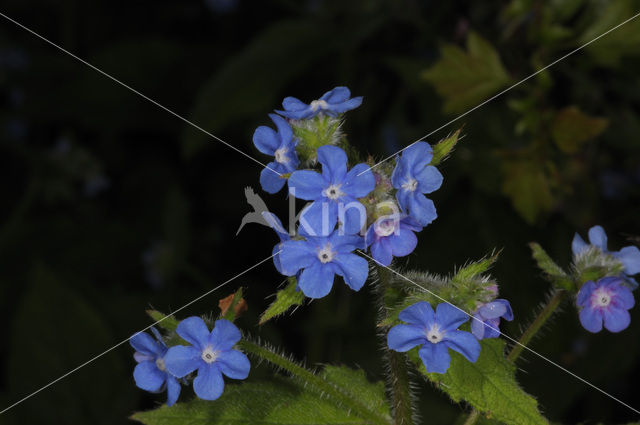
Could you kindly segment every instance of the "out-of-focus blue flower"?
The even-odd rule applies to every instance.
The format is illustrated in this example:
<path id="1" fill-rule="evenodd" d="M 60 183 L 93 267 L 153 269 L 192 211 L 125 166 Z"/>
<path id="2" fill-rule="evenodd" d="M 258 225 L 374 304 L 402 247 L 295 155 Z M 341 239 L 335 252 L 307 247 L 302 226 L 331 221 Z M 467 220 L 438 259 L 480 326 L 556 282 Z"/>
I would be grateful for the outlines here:
<path id="1" fill-rule="evenodd" d="M 366 223 L 366 212 L 364 206 L 356 199 L 367 196 L 375 187 L 375 178 L 369 167 L 363 163 L 358 164 L 347 172 L 347 155 L 341 148 L 330 145 L 325 145 L 317 149 L 318 160 L 322 165 L 322 174 L 309 170 L 301 170 L 293 172 L 289 179 L 289 191 L 291 195 L 300 199 L 315 201 L 303 210 L 300 219 L 301 224 L 308 233 L 323 235 L 327 235 L 333 231 L 341 214 L 345 233 L 351 234 L 359 232 Z M 312 228 L 306 228 L 306 224 Z"/>
<path id="2" fill-rule="evenodd" d="M 400 257 L 408 255 L 414 250 L 417 244 L 417 238 L 414 232 L 418 232 L 422 230 L 422 226 L 413 218 L 409 216 L 400 217 L 402 216 L 396 214 L 382 217 L 375 221 L 369 228 L 365 237 L 365 245 L 370 248 L 371 255 L 376 261 L 385 266 L 389 265 L 394 257 Z"/>
<path id="3" fill-rule="evenodd" d="M 392 185 L 398 190 L 396 195 L 399 205 L 422 225 L 425 226 L 432 222 L 437 216 L 435 207 L 432 201 L 423 196 L 440 188 L 443 178 L 441 174 L 436 167 L 429 165 L 433 156 L 433 150 L 427 142 L 418 142 L 405 149 L 399 158 L 392 174 Z"/>
<path id="4" fill-rule="evenodd" d="M 368 264 L 365 259 L 353 253 L 355 249 L 364 247 L 363 238 L 355 235 L 342 235 L 339 230 L 335 230 L 332 234 L 327 237 L 321 236 L 317 237 L 305 235 L 307 240 L 292 240 L 282 243 L 280 257 L 281 273 L 288 276 L 298 275 L 298 286 L 308 298 L 320 298 L 325 296 L 330 292 L 336 274 L 342 276 L 345 282 L 352 290 L 359 291 L 364 284 L 368 275 Z"/>
<path id="5" fill-rule="evenodd" d="M 610 254 L 617 259 L 623 264 L 624 268 L 623 272 L 626 280 L 634 289 L 638 287 L 638 283 L 630 276 L 640 273 L 640 250 L 635 246 L 628 246 L 623 248 L 619 251 L 607 251 L 607 236 L 604 230 L 601 226 L 597 225 L 589 229 L 588 234 L 590 245 L 597 247 L 604 253 Z M 590 246 L 581 237 L 577 232 L 572 240 L 572 250 L 574 255 L 578 255 Z"/>
<path id="6" fill-rule="evenodd" d="M 350 90 L 346 87 L 341 86 L 327 92 L 319 99 L 307 104 L 294 97 L 286 97 L 283 101 L 283 105 L 284 111 L 276 110 L 277 113 L 287 118 L 298 120 L 311 118 L 321 113 L 334 117 L 340 114 L 358 107 L 362 104 L 363 96 L 351 98 Z"/>
<path id="7" fill-rule="evenodd" d="M 177 401 L 181 388 L 177 378 L 166 370 L 165 357 L 168 349 L 162 340 L 161 336 L 155 328 L 150 328 L 156 337 L 154 340 L 148 333 L 140 332 L 131 337 L 129 342 L 136 351 L 133 356 L 138 363 L 134 370 L 134 379 L 138 388 L 151 392 L 163 392 L 166 388 L 168 397 L 167 401 L 167 405 L 171 406 Z"/>
<path id="8" fill-rule="evenodd" d="M 179 345 L 171 347 L 165 356 L 165 363 L 168 371 L 181 378 L 197 370 L 198 374 L 193 381 L 194 391 L 199 398 L 206 400 L 215 400 L 220 397 L 224 389 L 223 374 L 232 379 L 244 379 L 248 376 L 250 369 L 250 363 L 245 354 L 232 348 L 241 338 L 241 334 L 238 328 L 228 320 L 220 319 L 215 322 L 214 328 L 210 333 L 202 318 L 193 316 L 179 322 L 176 332 L 192 346 L 186 346 Z"/>
<path id="9" fill-rule="evenodd" d="M 278 192 L 284 185 L 287 179 L 276 173 L 287 174 L 292 172 L 299 166 L 299 160 L 295 148 L 297 141 L 293 136 L 293 132 L 287 121 L 275 114 L 269 114 L 278 131 L 276 132 L 268 126 L 259 126 L 255 131 L 253 137 L 253 142 L 259 151 L 268 155 L 274 156 L 275 160 L 266 165 L 268 168 L 263 169 L 260 175 L 260 182 L 263 189 L 267 192 L 272 194 Z"/>
<path id="10" fill-rule="evenodd" d="M 474 336 L 480 340 L 484 338 L 496 338 L 500 335 L 499 330 L 500 317 L 510 322 L 514 318 L 512 309 L 509 302 L 504 299 L 495 299 L 494 301 L 481 305 L 473 315 L 473 319 L 471 321 L 471 330 Z"/>
<path id="11" fill-rule="evenodd" d="M 455 307 L 447 303 L 438 304 L 435 314 L 429 302 L 419 302 L 403 310 L 397 317 L 408 324 L 395 325 L 388 333 L 387 340 L 389 348 L 396 351 L 405 352 L 417 346 L 422 346 L 419 351 L 419 355 L 428 373 L 445 373 L 450 366 L 450 356 L 448 351 L 450 348 L 458 352 L 471 362 L 475 362 L 480 354 L 481 347 L 478 341 L 471 333 L 456 329 L 470 318 L 467 314 Z"/>
<path id="12" fill-rule="evenodd" d="M 620 277 L 605 277 L 596 282 L 590 281 L 586 282 L 580 289 L 577 296 L 577 305 L 580 309 L 579 318 L 583 327 L 590 332 L 596 333 L 602 330 L 603 324 L 605 328 L 612 332 L 619 332 L 627 328 L 630 323 L 630 315 L 628 310 L 634 306 L 634 298 L 631 290 Z"/>

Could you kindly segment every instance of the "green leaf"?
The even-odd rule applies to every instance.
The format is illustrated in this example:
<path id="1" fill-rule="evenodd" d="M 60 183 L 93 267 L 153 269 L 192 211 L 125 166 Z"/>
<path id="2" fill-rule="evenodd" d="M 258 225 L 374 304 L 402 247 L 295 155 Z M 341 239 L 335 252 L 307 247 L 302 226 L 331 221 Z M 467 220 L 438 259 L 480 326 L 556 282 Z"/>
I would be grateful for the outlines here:
<path id="1" fill-rule="evenodd" d="M 460 282 L 475 278 L 488 271 L 489 269 L 495 262 L 498 259 L 499 253 L 496 253 L 477 261 L 469 263 L 458 270 L 454 275 L 452 279 L 453 281 Z"/>
<path id="2" fill-rule="evenodd" d="M 385 384 L 381 381 L 373 383 L 369 382 L 363 370 L 336 366 L 326 365 L 321 375 L 323 378 L 341 388 L 344 392 L 348 393 L 359 400 L 363 404 L 382 417 L 389 417 L 390 413 L 385 394 Z"/>
<path id="3" fill-rule="evenodd" d="M 518 213 L 530 224 L 534 223 L 540 215 L 544 212 L 550 211 L 553 206 L 554 202 L 551 190 L 551 182 L 544 167 L 535 161 L 523 159 L 510 161 L 503 163 L 504 180 L 502 188 L 503 192 L 511 198 L 511 202 Z"/>
<path id="4" fill-rule="evenodd" d="M 511 79 L 505 70 L 498 54 L 491 44 L 472 31 L 467 38 L 467 52 L 455 45 L 448 44 L 441 48 L 442 58 L 430 68 L 422 73 L 422 77 L 434 85 L 436 90 L 445 100 L 444 110 L 447 114 L 461 112 L 483 101 L 510 83 Z"/>
<path id="5" fill-rule="evenodd" d="M 603 252 L 598 248 L 594 246 L 590 246 L 574 257 L 573 266 L 573 276 L 580 286 L 590 280 L 594 281 L 607 276 L 615 276 L 620 274 L 624 269 L 623 264 L 616 258 L 609 254 Z"/>
<path id="6" fill-rule="evenodd" d="M 532 256 L 540 269 L 544 272 L 547 279 L 549 281 L 555 285 L 564 289 L 571 290 L 575 288 L 572 280 L 564 271 L 561 267 L 556 264 L 541 246 L 538 243 L 532 242 L 529 245 L 532 251 Z"/>
<path id="7" fill-rule="evenodd" d="M 461 129 L 459 129 L 453 133 L 433 146 L 433 157 L 430 165 L 436 166 L 448 158 L 450 154 L 458 142 Z"/>
<path id="8" fill-rule="evenodd" d="M 607 119 L 587 115 L 582 112 L 575 106 L 570 106 L 559 111 L 556 115 L 552 125 L 551 131 L 553 139 L 559 149 L 566 153 L 574 153 L 580 150 L 580 149 L 585 142 L 596 137 L 606 129 L 609 123 Z"/>
<path id="9" fill-rule="evenodd" d="M 267 309 L 262 315 L 258 324 L 263 324 L 274 317 L 284 314 L 287 311 L 293 306 L 302 304 L 305 297 L 302 291 L 297 290 L 297 283 L 295 277 L 289 277 L 289 283 L 285 289 L 278 291 L 276 295 L 276 299 Z"/>
<path id="10" fill-rule="evenodd" d="M 244 383 L 239 385 L 227 385 L 223 394 L 218 400 L 211 402 L 197 399 L 184 403 L 180 402 L 171 407 L 163 406 L 158 409 L 134 414 L 131 418 L 147 425 L 208 425 L 212 424 L 223 425 L 252 424 L 269 425 L 304 425 L 308 424 L 345 425 L 369 424 L 369 421 L 358 417 L 356 413 L 349 411 L 329 397 L 321 397 L 316 393 L 305 388 L 303 384 L 292 379 L 278 378 L 271 382 Z"/>
<path id="11" fill-rule="evenodd" d="M 490 414 L 493 419 L 513 425 L 545 425 L 549 422 L 540 414 L 536 400 L 521 389 L 515 379 L 515 368 L 513 364 L 507 361 L 504 355 L 505 342 L 501 339 L 493 338 L 480 341 L 482 348 L 478 360 L 473 364 L 456 352 L 450 349 L 451 363 L 446 374 L 427 373 L 424 366 L 417 353 L 417 349 L 410 351 L 409 356 L 418 367 L 421 373 L 433 382 L 455 402 L 465 401 L 478 410 L 486 414 Z"/>
<path id="12" fill-rule="evenodd" d="M 155 321 L 153 322 L 158 322 L 157 325 L 166 330 L 170 332 L 175 332 L 180 321 L 176 319 L 173 315 L 166 315 L 160 311 L 154 310 L 147 310 L 146 313 Z"/>

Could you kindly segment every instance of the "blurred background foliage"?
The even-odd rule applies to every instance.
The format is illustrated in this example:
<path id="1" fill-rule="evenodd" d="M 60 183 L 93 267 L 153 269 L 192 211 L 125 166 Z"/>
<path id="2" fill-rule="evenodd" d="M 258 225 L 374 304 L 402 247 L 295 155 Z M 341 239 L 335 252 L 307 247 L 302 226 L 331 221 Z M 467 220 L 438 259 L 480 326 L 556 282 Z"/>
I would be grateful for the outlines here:
<path id="1" fill-rule="evenodd" d="M 269 255 L 277 237 L 267 228 L 252 227 L 234 235 L 246 211 L 243 187 L 258 187 L 259 166 L 3 19 L 0 29 L 0 154 L 2 206 L 0 217 L 0 308 L 4 322 L 0 351 L 0 401 L 4 407 L 150 324 L 144 310 L 150 306 L 169 312 Z M 5 0 L 3 12 L 244 151 L 263 160 L 250 142 L 253 131 L 288 94 L 309 101 L 339 84 L 366 98 L 362 107 L 349 114 L 345 128 L 354 146 L 380 160 L 550 63 L 640 11 L 638 0 L 521 0 L 486 2 L 451 1 L 325 0 L 255 2 L 228 0 L 105 2 Z M 606 228 L 613 248 L 640 242 L 640 187 L 640 19 L 622 27 L 426 139 L 432 143 L 463 125 L 465 137 L 451 158 L 441 166 L 446 182 L 434 196 L 440 218 L 421 233 L 419 248 L 399 266 L 445 273 L 496 248 L 504 249 L 493 271 L 517 318 L 503 331 L 517 337 L 548 289 L 530 259 L 527 243 L 536 239 L 562 266 L 569 262 L 572 234 L 599 223 Z M 266 264 L 189 308 L 182 316 L 215 310 L 219 299 L 243 285 L 249 309 L 239 323 L 246 331 L 282 345 L 306 362 L 359 364 L 375 379 L 381 378 L 370 289 L 355 294 L 339 283 L 331 295 L 297 310 L 293 315 L 258 328 L 257 319 L 284 278 Z M 134 388 L 132 350 L 125 344 L 0 417 L 0 423 L 127 423 L 129 414 L 165 401 Z M 620 334 L 589 334 L 580 327 L 573 307 L 568 305 L 532 348 L 637 408 L 636 382 L 640 379 L 640 313 L 632 311 L 632 326 Z M 534 356 L 525 354 L 519 366 L 522 386 L 537 397 L 547 417 L 558 423 L 622 423 L 636 418 L 628 410 Z M 461 410 L 435 389 L 421 383 L 421 410 L 430 423 L 454 423 Z M 286 215 L 286 201 L 283 193 L 265 198 L 272 211 Z M 258 366 L 252 376 L 267 376 L 270 372 Z"/>

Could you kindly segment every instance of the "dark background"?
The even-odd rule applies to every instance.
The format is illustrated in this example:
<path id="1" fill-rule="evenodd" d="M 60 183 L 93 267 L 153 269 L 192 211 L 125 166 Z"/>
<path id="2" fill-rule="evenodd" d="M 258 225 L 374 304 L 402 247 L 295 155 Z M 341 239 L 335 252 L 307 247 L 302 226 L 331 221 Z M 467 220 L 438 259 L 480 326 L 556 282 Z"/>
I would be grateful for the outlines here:
<path id="1" fill-rule="evenodd" d="M 172 311 L 268 256 L 277 239 L 269 229 L 251 225 L 235 236 L 241 218 L 249 209 L 242 190 L 249 185 L 259 191 L 258 175 L 261 167 L 11 23 L 0 18 L 0 307 L 0 399 L 2 409 L 150 324 L 145 308 Z M 602 18 L 605 30 L 640 8 L 638 2 L 625 1 L 626 8 L 613 17 L 600 12 L 609 4 L 601 1 L 514 2 L 320 1 L 252 2 L 237 0 L 159 1 L 3 1 L 2 12 L 261 161 L 268 161 L 250 143 L 255 126 L 270 123 L 266 115 L 290 94 L 308 102 L 340 84 L 365 97 L 362 107 L 349 113 L 344 127 L 355 147 L 379 160 L 457 116 L 443 113 L 443 100 L 421 73 L 438 61 L 443 43 L 462 45 L 471 29 L 494 45 L 514 83 L 577 46 L 580 35 Z M 501 295 L 511 301 L 517 318 L 502 329 L 517 338 L 548 290 L 530 257 L 527 243 L 536 239 L 563 266 L 569 265 L 571 237 L 597 223 L 605 226 L 613 250 L 636 242 L 640 231 L 640 93 L 638 48 L 628 36 L 604 46 L 619 55 L 614 62 L 600 61 L 596 50 L 584 50 L 429 138 L 432 143 L 464 124 L 465 137 L 451 158 L 440 167 L 446 182 L 433 196 L 440 217 L 421 233 L 417 251 L 398 265 L 446 274 L 468 261 L 503 248 L 493 273 L 501 284 Z M 342 363 L 365 368 L 371 379 L 381 379 L 372 294 L 368 287 L 356 294 L 338 282 L 330 295 L 260 328 L 255 323 L 283 279 L 268 262 L 181 312 L 179 317 L 216 311 L 218 300 L 243 285 L 250 311 L 238 322 L 245 331 L 282 346 L 307 363 Z M 126 343 L 1 416 L 0 423 L 124 424 L 133 411 L 151 408 L 166 399 L 134 388 L 132 348 Z M 568 303 L 532 348 L 635 407 L 640 406 L 635 383 L 640 377 L 640 313 L 634 308 L 630 328 L 619 334 L 589 334 L 580 327 L 575 309 Z M 552 421 L 570 424 L 581 422 L 614 424 L 637 419 L 631 411 L 545 362 L 526 352 L 520 360 L 519 380 Z M 569 154 L 563 153 L 547 138 L 545 119 L 568 104 L 609 121 L 606 129 Z M 420 407 L 430 423 L 453 423 L 462 411 L 436 390 L 422 384 Z M 518 190 L 538 213 L 528 215 L 513 207 L 513 192 L 504 188 L 508 181 L 519 181 Z M 283 218 L 287 202 L 283 193 L 262 198 Z M 545 36 L 558 22 L 571 33 L 560 41 Z M 518 122 L 541 118 L 535 131 L 517 131 Z M 532 98 L 529 112 L 520 112 L 513 102 Z M 576 3 L 559 18 L 555 6 Z M 549 195 L 535 196 L 541 184 L 548 188 Z M 250 379 L 270 373 L 259 367 Z"/>

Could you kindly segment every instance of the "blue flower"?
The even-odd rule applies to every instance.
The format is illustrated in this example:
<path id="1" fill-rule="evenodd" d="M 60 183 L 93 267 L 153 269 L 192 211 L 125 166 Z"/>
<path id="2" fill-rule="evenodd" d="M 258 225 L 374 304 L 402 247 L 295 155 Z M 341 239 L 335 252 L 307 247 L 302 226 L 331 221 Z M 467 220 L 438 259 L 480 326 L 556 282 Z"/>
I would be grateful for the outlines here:
<path id="1" fill-rule="evenodd" d="M 289 190 L 291 195 L 300 199 L 315 201 L 303 210 L 300 218 L 301 226 L 311 233 L 327 235 L 333 231 L 340 215 L 343 222 L 345 232 L 351 234 L 359 232 L 366 222 L 366 212 L 363 205 L 356 200 L 366 196 L 375 188 L 375 178 L 369 167 L 363 163 L 358 164 L 347 172 L 347 157 L 343 149 L 330 145 L 325 145 L 317 149 L 318 160 L 322 165 L 322 174 L 309 170 L 301 170 L 293 172 L 289 179 Z"/>
<path id="2" fill-rule="evenodd" d="M 310 104 L 306 104 L 298 99 L 293 97 L 286 97 L 283 101 L 283 105 L 284 111 L 275 111 L 286 118 L 298 120 L 311 118 L 321 113 L 334 117 L 340 114 L 358 107 L 362 104 L 363 97 L 355 97 L 350 99 L 350 90 L 346 87 L 337 87 L 332 90 L 325 93 L 320 99 L 312 101 Z"/>
<path id="3" fill-rule="evenodd" d="M 414 232 L 422 231 L 422 227 L 416 220 L 409 216 L 402 217 L 397 214 L 381 217 L 369 227 L 365 237 L 366 246 L 369 247 L 373 258 L 379 263 L 385 266 L 389 265 L 394 257 L 400 257 L 408 255 L 414 250 L 417 244 L 417 238 Z"/>
<path id="4" fill-rule="evenodd" d="M 293 240 L 282 243 L 280 256 L 281 268 L 281 273 L 288 276 L 294 276 L 301 270 L 298 279 L 298 286 L 308 298 L 320 298 L 325 296 L 330 292 L 336 274 L 343 276 L 345 283 L 352 289 L 358 292 L 364 284 L 368 275 L 368 262 L 363 258 L 353 253 L 356 248 L 363 248 L 363 239 L 355 235 L 342 235 L 339 229 L 327 237 L 316 237 L 306 235 L 306 240 Z"/>
<path id="5" fill-rule="evenodd" d="M 597 247 L 604 253 L 610 254 L 617 259 L 623 264 L 625 277 L 627 281 L 632 285 L 634 289 L 638 287 L 638 283 L 631 276 L 640 273 L 640 249 L 634 246 L 628 246 L 623 248 L 619 251 L 615 251 L 611 252 L 607 250 L 607 237 L 604 230 L 601 226 L 597 225 L 589 229 L 588 234 L 590 244 Z M 572 242 L 572 250 L 574 255 L 578 255 L 589 247 L 577 232 Z"/>
<path id="6" fill-rule="evenodd" d="M 579 318 L 583 327 L 590 332 L 595 333 L 601 331 L 604 323 L 604 327 L 612 332 L 619 332 L 627 328 L 630 323 L 630 315 L 628 310 L 634 306 L 634 298 L 631 289 L 625 284 L 623 279 L 619 277 L 605 277 L 596 282 L 590 281 L 586 282 L 580 289 L 577 296 L 577 305 L 580 309 Z"/>
<path id="7" fill-rule="evenodd" d="M 290 235 L 284 228 L 279 218 L 274 214 L 270 212 L 261 212 L 262 216 L 270 226 L 277 234 L 280 239 L 280 243 L 275 245 L 272 251 L 274 265 L 278 272 L 282 273 L 282 271 L 280 259 L 279 252 L 282 248 L 282 244 L 290 239 Z"/>
<path id="8" fill-rule="evenodd" d="M 168 371 L 181 378 L 198 369 L 198 373 L 193 382 L 194 391 L 199 398 L 206 400 L 216 400 L 222 394 L 224 387 L 223 374 L 232 379 L 244 379 L 249 375 L 250 363 L 247 357 L 239 351 L 233 349 L 234 345 L 241 339 L 241 334 L 238 328 L 231 322 L 223 319 L 215 321 L 214 329 L 210 332 L 202 319 L 198 317 L 189 317 L 178 324 L 177 334 L 192 345 L 186 346 L 179 345 L 171 347 L 165 356 L 165 363 Z"/>
<path id="9" fill-rule="evenodd" d="M 390 349 L 401 352 L 405 352 L 417 346 L 422 346 L 419 351 L 419 355 L 423 362 L 428 373 L 445 373 L 450 366 L 450 356 L 448 350 L 452 349 L 458 352 L 471 362 L 475 362 L 480 354 L 481 347 L 478 341 L 471 333 L 457 330 L 459 326 L 468 320 L 468 315 L 457 308 L 447 303 L 442 303 L 437 306 L 435 314 L 429 302 L 419 302 L 403 310 L 398 316 L 400 320 L 409 323 L 394 326 L 388 333 L 387 342 Z"/>
<path id="10" fill-rule="evenodd" d="M 167 389 L 168 398 L 167 405 L 172 406 L 177 400 L 181 391 L 180 384 L 176 377 L 167 371 L 165 364 L 165 357 L 168 349 L 162 340 L 161 336 L 155 328 L 151 328 L 157 340 L 153 339 L 149 334 L 142 332 L 137 333 L 130 338 L 130 344 L 135 349 L 134 358 L 138 363 L 134 370 L 134 378 L 137 387 L 146 391 L 153 392 L 161 392 Z"/>
<path id="11" fill-rule="evenodd" d="M 432 222 L 437 216 L 434 203 L 423 195 L 439 189 L 444 179 L 436 167 L 429 165 L 433 156 L 433 150 L 427 142 L 418 142 L 405 149 L 399 158 L 392 174 L 392 186 L 398 190 L 396 195 L 399 205 L 422 225 L 425 226 Z"/>
<path id="12" fill-rule="evenodd" d="M 253 137 L 254 144 L 260 152 L 275 157 L 275 161 L 268 163 L 267 168 L 263 169 L 260 175 L 260 182 L 263 189 L 269 193 L 276 193 L 285 185 L 286 178 L 276 173 L 285 174 L 293 172 L 299 166 L 299 160 L 295 149 L 297 141 L 293 136 L 293 132 L 287 121 L 275 114 L 268 114 L 278 129 L 277 133 L 269 127 L 263 126 L 259 126 L 255 131 Z"/>
<path id="13" fill-rule="evenodd" d="M 514 318 L 512 309 L 509 302 L 504 299 L 495 299 L 494 301 L 481 305 L 473 315 L 473 319 L 471 322 L 471 330 L 474 336 L 479 340 L 486 338 L 497 338 L 500 334 L 498 330 L 501 317 L 510 322 Z"/>

